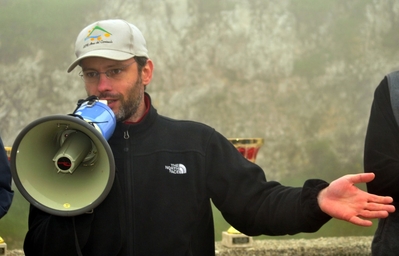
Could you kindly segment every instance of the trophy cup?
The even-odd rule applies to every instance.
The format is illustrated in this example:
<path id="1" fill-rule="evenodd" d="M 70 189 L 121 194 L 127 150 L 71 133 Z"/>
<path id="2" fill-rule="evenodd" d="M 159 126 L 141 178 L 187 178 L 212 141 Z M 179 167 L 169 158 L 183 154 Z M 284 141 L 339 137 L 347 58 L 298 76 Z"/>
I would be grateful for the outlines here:
<path id="1" fill-rule="evenodd" d="M 3 255 L 7 255 L 7 245 L 3 238 L 0 235 L 0 256 Z M 5 149 L 8 160 L 10 161 L 11 149 L 11 147 L 4 146 L 4 150 Z"/>
<path id="2" fill-rule="evenodd" d="M 256 159 L 257 154 L 261 146 L 263 145 L 264 141 L 262 138 L 230 138 L 229 140 L 245 158 L 254 163 Z M 224 246 L 233 248 L 234 247 L 249 247 L 253 245 L 253 238 L 243 234 L 231 226 L 227 231 L 222 231 L 222 240 L 221 242 Z"/>
<path id="3" fill-rule="evenodd" d="M 10 161 L 11 152 L 12 148 L 7 146 L 4 147 L 7 155 L 8 160 Z"/>

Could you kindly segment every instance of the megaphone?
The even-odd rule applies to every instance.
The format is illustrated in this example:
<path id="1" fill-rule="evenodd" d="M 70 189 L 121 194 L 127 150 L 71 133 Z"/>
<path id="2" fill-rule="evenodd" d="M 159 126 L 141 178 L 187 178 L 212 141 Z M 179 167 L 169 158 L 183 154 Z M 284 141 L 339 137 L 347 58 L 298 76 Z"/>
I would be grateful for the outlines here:
<path id="1" fill-rule="evenodd" d="M 108 194 L 113 184 L 115 173 L 115 166 L 113 154 L 107 141 L 113 133 L 116 125 L 115 115 L 105 102 L 100 100 L 95 95 L 84 100 L 80 100 L 74 112 L 68 115 L 54 115 L 41 118 L 34 121 L 25 127 L 18 135 L 12 147 L 10 161 L 12 177 L 16 186 L 23 196 L 35 207 L 48 213 L 59 216 L 74 216 L 89 212 L 101 203 Z"/>

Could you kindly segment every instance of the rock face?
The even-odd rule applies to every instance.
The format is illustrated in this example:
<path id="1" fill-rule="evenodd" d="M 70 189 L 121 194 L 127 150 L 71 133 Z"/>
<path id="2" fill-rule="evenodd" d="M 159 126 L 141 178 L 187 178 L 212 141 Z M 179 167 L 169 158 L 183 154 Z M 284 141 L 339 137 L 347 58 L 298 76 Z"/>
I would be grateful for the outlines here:
<path id="1" fill-rule="evenodd" d="M 15 249 L 17 250 L 8 250 L 6 255 L 9 256 L 23 256 L 25 255 L 23 251 L 24 250 Z"/>

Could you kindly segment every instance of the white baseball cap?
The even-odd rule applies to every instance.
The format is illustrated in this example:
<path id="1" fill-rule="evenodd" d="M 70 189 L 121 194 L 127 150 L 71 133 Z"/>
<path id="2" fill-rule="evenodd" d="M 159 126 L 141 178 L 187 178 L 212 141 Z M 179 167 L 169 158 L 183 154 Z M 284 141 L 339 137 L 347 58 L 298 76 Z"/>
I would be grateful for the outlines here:
<path id="1" fill-rule="evenodd" d="M 67 71 L 69 73 L 79 64 L 82 59 L 89 57 L 101 57 L 114 60 L 126 60 L 136 56 L 149 58 L 145 39 L 140 30 L 135 26 L 123 20 L 117 19 L 112 19 L 110 20 L 106 20 L 98 21 L 88 26 L 81 31 L 78 36 L 75 45 L 75 54 L 77 58 L 69 67 Z"/>

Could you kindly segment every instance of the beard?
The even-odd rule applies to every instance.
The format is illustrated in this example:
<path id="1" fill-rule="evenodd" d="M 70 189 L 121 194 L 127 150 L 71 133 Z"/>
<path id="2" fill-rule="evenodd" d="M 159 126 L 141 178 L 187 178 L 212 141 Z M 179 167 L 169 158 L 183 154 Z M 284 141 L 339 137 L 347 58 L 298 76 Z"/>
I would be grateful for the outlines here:
<path id="1" fill-rule="evenodd" d="M 119 101 L 120 105 L 119 109 L 117 113 L 115 113 L 116 120 L 122 122 L 128 119 L 136 114 L 140 104 L 143 98 L 144 92 L 144 88 L 142 83 L 141 75 L 132 86 L 131 86 L 126 95 L 126 99 L 121 93 L 114 94 L 108 93 L 101 93 L 99 97 L 102 98 L 107 98 L 107 97 L 115 99 Z"/>

